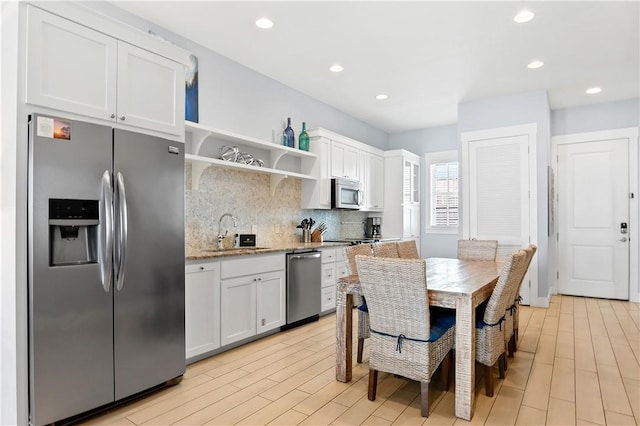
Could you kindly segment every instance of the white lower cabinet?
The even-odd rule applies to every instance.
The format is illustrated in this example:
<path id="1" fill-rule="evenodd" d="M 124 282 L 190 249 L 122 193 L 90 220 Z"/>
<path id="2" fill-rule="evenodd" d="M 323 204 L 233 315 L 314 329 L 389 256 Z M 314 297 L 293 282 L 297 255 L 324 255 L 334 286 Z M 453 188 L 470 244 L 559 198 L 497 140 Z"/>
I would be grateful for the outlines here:
<path id="1" fill-rule="evenodd" d="M 220 262 L 189 262 L 185 268 L 185 306 L 186 358 L 188 359 L 219 348 L 220 344 Z"/>
<path id="2" fill-rule="evenodd" d="M 285 254 L 270 254 L 266 255 L 247 256 L 221 261 L 221 339 L 222 346 L 277 328 L 285 323 Z"/>

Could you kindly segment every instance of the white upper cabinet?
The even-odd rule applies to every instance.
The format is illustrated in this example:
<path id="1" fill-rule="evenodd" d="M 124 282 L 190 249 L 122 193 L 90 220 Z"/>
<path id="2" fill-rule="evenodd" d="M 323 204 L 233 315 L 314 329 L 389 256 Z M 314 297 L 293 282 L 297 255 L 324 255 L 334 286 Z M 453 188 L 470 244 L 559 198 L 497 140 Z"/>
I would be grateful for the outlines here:
<path id="1" fill-rule="evenodd" d="M 420 167 L 418 159 L 408 158 L 404 159 L 403 172 L 403 204 L 420 204 Z"/>
<path id="2" fill-rule="evenodd" d="M 118 41 L 117 120 L 129 125 L 180 135 L 184 135 L 185 81 L 184 67 L 180 64 L 129 44 Z"/>
<path id="3" fill-rule="evenodd" d="M 142 129 L 165 133 L 184 138 L 184 66 L 180 63 L 137 47 L 116 38 L 105 35 L 105 31 L 98 31 L 28 4 L 26 102 L 31 104 Z"/>
<path id="4" fill-rule="evenodd" d="M 384 151 L 325 129 L 315 128 L 308 131 L 310 138 L 310 151 L 318 156 L 317 163 L 303 158 L 303 168 L 316 180 L 303 182 L 303 194 L 302 209 L 331 209 L 331 178 L 342 177 L 359 181 L 364 193 L 364 200 L 360 210 L 367 211 L 383 211 L 384 193 Z"/>
<path id="5" fill-rule="evenodd" d="M 335 141 L 331 141 L 331 173 L 333 177 L 342 177 L 355 180 L 359 180 L 358 159 L 359 150 L 356 148 L 345 143 Z"/>
<path id="6" fill-rule="evenodd" d="M 384 206 L 384 158 L 379 155 L 367 152 L 360 152 L 361 162 L 361 170 L 360 174 L 365 196 L 365 204 L 361 210 L 368 211 L 382 211 Z"/>
<path id="7" fill-rule="evenodd" d="M 116 110 L 117 46 L 117 40 L 96 31 L 28 5 L 27 74 L 26 102 L 101 119 L 114 119 Z"/>

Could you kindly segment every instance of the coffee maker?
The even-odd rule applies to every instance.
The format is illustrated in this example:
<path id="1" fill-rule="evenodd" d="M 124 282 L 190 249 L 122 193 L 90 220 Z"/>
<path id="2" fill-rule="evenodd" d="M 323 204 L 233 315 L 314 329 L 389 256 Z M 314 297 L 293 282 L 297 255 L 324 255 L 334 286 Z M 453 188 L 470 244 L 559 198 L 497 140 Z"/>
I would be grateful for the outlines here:
<path id="1" fill-rule="evenodd" d="M 381 227 L 382 217 L 369 217 L 366 219 L 365 230 L 365 236 L 368 238 L 381 238 Z"/>

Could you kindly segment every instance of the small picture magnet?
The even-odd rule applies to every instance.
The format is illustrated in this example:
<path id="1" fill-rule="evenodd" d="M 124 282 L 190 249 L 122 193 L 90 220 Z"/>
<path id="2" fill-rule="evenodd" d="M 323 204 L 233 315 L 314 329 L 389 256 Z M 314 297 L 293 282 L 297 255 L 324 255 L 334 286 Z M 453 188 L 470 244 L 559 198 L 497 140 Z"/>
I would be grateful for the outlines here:
<path id="1" fill-rule="evenodd" d="M 58 139 L 71 140 L 71 126 L 70 122 L 63 121 L 55 119 L 54 122 L 54 126 L 53 137 Z"/>

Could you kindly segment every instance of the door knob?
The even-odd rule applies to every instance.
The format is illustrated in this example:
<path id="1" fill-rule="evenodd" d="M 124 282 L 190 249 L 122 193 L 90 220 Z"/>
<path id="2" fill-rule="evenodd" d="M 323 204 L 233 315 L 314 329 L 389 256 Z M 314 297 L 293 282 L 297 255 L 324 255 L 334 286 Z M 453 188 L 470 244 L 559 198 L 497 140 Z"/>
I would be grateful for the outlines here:
<path id="1" fill-rule="evenodd" d="M 627 237 L 623 237 L 618 240 L 621 242 L 625 242 L 627 241 Z"/>

